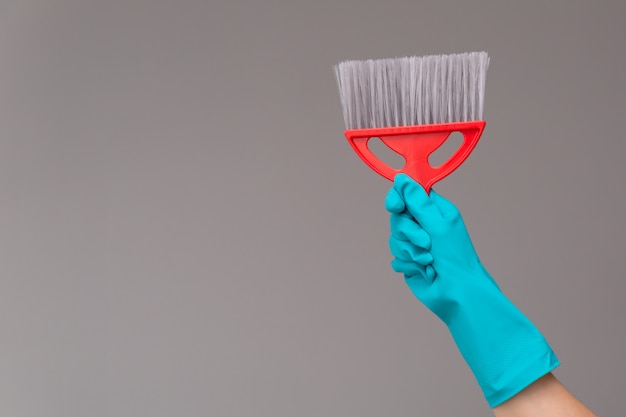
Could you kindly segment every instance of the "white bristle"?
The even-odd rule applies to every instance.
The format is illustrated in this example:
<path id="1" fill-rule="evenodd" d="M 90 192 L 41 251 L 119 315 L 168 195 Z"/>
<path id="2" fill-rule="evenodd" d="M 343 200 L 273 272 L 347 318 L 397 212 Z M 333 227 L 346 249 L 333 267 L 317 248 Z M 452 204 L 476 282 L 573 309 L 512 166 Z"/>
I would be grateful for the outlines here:
<path id="1" fill-rule="evenodd" d="M 449 55 L 436 55 L 360 61 L 344 61 L 334 67 L 342 105 L 346 129 L 355 129 L 418 125 L 481 120 L 483 115 L 484 95 L 489 58 L 487 52 L 473 52 Z"/>

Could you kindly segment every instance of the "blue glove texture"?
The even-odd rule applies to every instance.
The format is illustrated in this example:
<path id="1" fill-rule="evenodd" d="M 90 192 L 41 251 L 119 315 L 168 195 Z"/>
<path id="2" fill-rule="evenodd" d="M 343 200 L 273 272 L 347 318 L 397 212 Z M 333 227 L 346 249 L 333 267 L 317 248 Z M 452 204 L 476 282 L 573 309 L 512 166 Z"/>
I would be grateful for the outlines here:
<path id="1" fill-rule="evenodd" d="M 533 382 L 557 367 L 560 363 L 545 339 L 538 330 L 507 298 L 481 263 L 475 251 L 459 210 L 450 202 L 431 189 L 430 197 L 421 186 L 406 175 L 400 174 L 395 177 L 394 184 L 386 197 L 386 208 L 390 212 L 391 234 L 389 245 L 394 258 L 391 265 L 395 271 L 404 274 L 406 282 L 414 295 L 447 325 L 460 351 L 476 378 L 490 406 L 494 407 L 511 398 Z"/>

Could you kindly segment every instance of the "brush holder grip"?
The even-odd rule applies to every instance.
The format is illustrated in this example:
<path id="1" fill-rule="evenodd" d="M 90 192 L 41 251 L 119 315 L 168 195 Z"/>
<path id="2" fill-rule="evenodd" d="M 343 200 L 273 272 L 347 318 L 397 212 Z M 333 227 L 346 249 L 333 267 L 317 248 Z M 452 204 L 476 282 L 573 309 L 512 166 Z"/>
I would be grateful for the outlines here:
<path id="1" fill-rule="evenodd" d="M 345 135 L 354 150 L 367 165 L 382 176 L 392 181 L 397 174 L 402 173 L 406 174 L 423 186 L 428 193 L 434 184 L 448 175 L 461 165 L 469 155 L 476 145 L 485 127 L 485 121 L 464 122 L 401 127 L 346 130 Z M 440 166 L 434 167 L 428 162 L 428 157 L 443 144 L 452 132 L 460 132 L 465 140 L 452 157 Z M 400 169 L 393 168 L 382 161 L 369 149 L 368 144 L 369 140 L 375 137 L 379 138 L 387 146 L 405 159 L 405 165 Z"/>

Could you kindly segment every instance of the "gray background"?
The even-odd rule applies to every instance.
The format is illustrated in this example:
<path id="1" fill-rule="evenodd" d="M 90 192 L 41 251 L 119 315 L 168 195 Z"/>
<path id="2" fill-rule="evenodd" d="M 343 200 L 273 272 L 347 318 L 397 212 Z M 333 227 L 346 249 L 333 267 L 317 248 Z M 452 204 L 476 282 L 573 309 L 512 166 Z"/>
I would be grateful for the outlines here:
<path id="1" fill-rule="evenodd" d="M 557 374 L 567 387 L 600 415 L 621 415 L 626 379 L 624 214 L 626 210 L 624 154 L 626 2 L 620 1 L 434 1 L 161 1 L 20 0 L 0 2 L 0 416 L 479 416 L 491 413 L 444 326 L 410 294 L 400 275 L 391 272 L 384 196 L 390 184 L 369 170 L 353 153 L 344 139 L 340 105 L 331 66 L 340 60 L 485 50 L 492 56 L 487 85 L 484 137 L 463 167 L 436 188 L 460 207 L 482 259 L 504 290 L 547 336 L 563 363 Z"/>

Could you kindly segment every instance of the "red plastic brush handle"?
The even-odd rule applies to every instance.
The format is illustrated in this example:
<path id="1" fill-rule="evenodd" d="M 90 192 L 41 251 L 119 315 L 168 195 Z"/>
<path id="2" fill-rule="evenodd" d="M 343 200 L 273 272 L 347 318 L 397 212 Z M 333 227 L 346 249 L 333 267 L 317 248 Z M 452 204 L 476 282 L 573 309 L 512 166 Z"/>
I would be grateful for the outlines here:
<path id="1" fill-rule="evenodd" d="M 461 165 L 469 155 L 476 145 L 485 127 L 486 121 L 465 122 L 386 128 L 379 128 L 346 130 L 345 135 L 354 150 L 367 165 L 382 176 L 392 181 L 396 174 L 405 173 L 419 183 L 429 192 L 434 184 L 448 175 Z M 448 161 L 437 167 L 433 167 L 428 161 L 429 156 L 441 146 L 454 131 L 462 133 L 464 141 L 457 151 Z M 367 144 L 371 138 L 379 138 L 384 144 L 397 153 L 404 157 L 406 164 L 400 169 L 395 169 L 387 165 L 371 152 Z"/>

